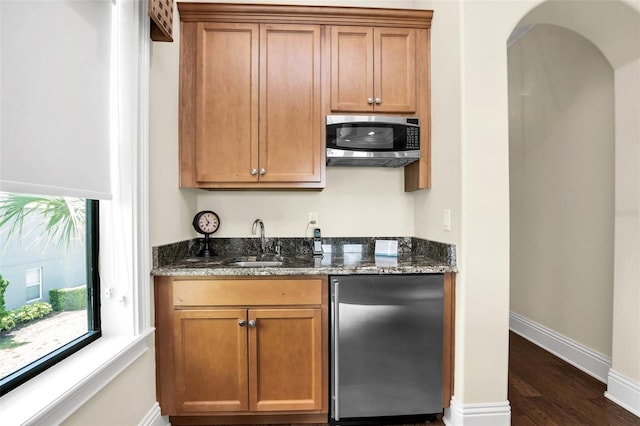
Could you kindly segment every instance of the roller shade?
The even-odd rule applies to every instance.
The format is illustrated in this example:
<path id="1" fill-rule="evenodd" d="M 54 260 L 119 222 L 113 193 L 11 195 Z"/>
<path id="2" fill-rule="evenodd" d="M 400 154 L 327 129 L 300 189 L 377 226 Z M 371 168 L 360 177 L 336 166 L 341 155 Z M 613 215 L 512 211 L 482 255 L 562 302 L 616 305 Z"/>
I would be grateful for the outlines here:
<path id="1" fill-rule="evenodd" d="M 110 88 L 112 5 L 111 0 L 0 0 L 0 191 L 55 195 L 63 195 L 97 199 L 110 199 L 109 153 L 110 127 Z"/>

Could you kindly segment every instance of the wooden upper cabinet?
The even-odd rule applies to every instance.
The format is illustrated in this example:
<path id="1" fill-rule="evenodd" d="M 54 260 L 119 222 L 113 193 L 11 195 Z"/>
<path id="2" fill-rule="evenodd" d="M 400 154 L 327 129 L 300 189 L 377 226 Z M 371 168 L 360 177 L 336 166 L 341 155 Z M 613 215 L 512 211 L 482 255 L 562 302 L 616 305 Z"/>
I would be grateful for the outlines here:
<path id="1" fill-rule="evenodd" d="M 337 112 L 399 112 L 412 113 L 416 111 L 416 30 L 408 28 L 382 28 L 342 26 L 331 26 L 331 110 Z"/>
<path id="2" fill-rule="evenodd" d="M 258 109 L 259 85 L 258 74 L 259 42 L 259 26 L 255 24 L 236 24 L 198 23 L 197 28 L 196 116 L 195 165 L 197 182 L 258 182 L 258 174 L 250 172 L 258 167 Z"/>
<path id="3" fill-rule="evenodd" d="M 228 23 L 214 22 L 184 23 L 183 34 L 181 80 L 181 186 L 209 188 L 296 188 L 305 187 L 320 188 L 324 186 L 324 158 L 322 134 L 320 25 Z M 195 43 L 189 41 L 195 32 Z M 195 65 L 193 69 L 186 65 L 190 62 Z"/>
<path id="4" fill-rule="evenodd" d="M 195 2 L 179 1 L 177 5 L 180 17 L 179 155 L 180 187 L 212 189 L 323 189 L 326 177 L 324 129 L 325 115 L 334 113 L 391 114 L 416 116 L 421 118 L 421 159 L 405 167 L 405 192 L 430 187 L 430 28 L 433 11 L 400 9 Z"/>
<path id="5" fill-rule="evenodd" d="M 266 24 L 261 26 L 260 39 L 260 125 L 258 169 L 260 182 L 320 182 L 324 165 L 321 110 L 320 26 L 298 25 L 282 25 Z"/>

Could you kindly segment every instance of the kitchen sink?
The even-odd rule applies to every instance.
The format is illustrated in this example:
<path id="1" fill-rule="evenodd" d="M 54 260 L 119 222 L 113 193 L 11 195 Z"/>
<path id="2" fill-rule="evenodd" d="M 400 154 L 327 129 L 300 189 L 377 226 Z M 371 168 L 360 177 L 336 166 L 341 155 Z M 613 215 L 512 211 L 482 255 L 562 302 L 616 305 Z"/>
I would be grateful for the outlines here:
<path id="1" fill-rule="evenodd" d="M 283 263 L 283 259 L 278 256 L 270 256 L 248 256 L 234 257 L 223 263 L 231 266 L 242 267 L 272 267 L 281 266 Z"/>

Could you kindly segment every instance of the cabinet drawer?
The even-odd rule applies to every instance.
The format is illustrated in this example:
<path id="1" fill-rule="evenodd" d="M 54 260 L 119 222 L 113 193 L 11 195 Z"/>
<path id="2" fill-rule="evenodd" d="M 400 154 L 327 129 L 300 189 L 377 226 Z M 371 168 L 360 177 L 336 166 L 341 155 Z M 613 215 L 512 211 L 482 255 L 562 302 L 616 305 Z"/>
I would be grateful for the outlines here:
<path id="1" fill-rule="evenodd" d="M 257 305 L 261 306 L 284 305 L 321 305 L 322 279 L 315 278 L 313 279 L 270 279 L 248 280 L 181 280 L 173 282 L 173 305 L 178 307 L 205 306 L 248 306 Z"/>

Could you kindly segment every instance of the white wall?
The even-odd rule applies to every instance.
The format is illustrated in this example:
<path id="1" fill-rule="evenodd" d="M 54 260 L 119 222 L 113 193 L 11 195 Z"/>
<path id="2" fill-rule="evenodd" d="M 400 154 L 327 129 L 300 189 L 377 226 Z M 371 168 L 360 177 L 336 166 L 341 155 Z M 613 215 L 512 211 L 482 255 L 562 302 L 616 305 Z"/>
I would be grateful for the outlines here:
<path id="1" fill-rule="evenodd" d="M 617 69 L 615 73 L 616 120 L 615 124 L 616 134 L 616 148 L 615 152 L 616 170 L 615 178 L 616 182 L 614 220 L 615 218 L 615 247 L 613 328 L 612 369 L 640 383 L 640 284 L 640 218 L 640 122 L 638 118 L 640 114 L 640 58 Z M 636 409 L 640 411 L 640 403 L 636 403 Z"/>
<path id="2" fill-rule="evenodd" d="M 543 24 L 536 26 L 509 48 L 511 243 L 511 310 L 607 356 L 611 356 L 613 293 L 614 175 L 614 81 L 613 70 L 604 56 L 591 42 L 573 31 L 554 25 Z"/>
<path id="3" fill-rule="evenodd" d="M 178 59 L 180 36 L 177 8 L 174 12 L 174 43 L 152 43 L 150 60 L 149 133 L 150 157 L 149 161 L 150 221 L 150 243 L 151 247 L 193 238 L 191 223 L 197 210 L 195 189 L 179 189 L 178 146 L 178 83 L 179 63 Z"/>
<path id="4" fill-rule="evenodd" d="M 461 103 L 460 66 L 461 62 L 460 51 L 460 5 L 454 1 L 431 2 L 434 9 L 431 32 L 431 113 L 432 187 L 428 190 L 421 190 L 413 193 L 414 203 L 414 236 L 448 243 L 459 244 L 461 231 L 461 208 L 460 204 L 461 166 L 460 146 L 461 130 L 461 120 L 460 113 Z M 451 210 L 451 231 L 443 230 L 443 209 Z"/>
<path id="5" fill-rule="evenodd" d="M 212 209 L 219 214 L 221 223 L 220 230 L 216 235 L 222 237 L 242 237 L 251 236 L 252 223 L 257 218 L 261 218 L 265 224 L 265 236 L 270 237 L 305 237 L 309 212 L 318 212 L 318 225 L 322 230 L 322 235 L 326 237 L 349 236 L 412 236 L 414 226 L 412 197 L 404 192 L 404 175 L 402 170 L 390 169 L 350 168 L 337 167 L 327 169 L 327 186 L 322 192 L 309 191 L 201 191 L 197 196 L 197 210 Z M 311 228 L 306 236 L 312 236 Z"/>
<path id="6" fill-rule="evenodd" d="M 155 397 L 155 356 L 153 350 L 149 350 L 92 398 L 62 423 L 67 426 L 119 426 L 139 424 L 156 402 Z"/>

